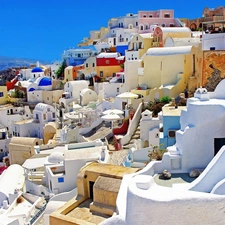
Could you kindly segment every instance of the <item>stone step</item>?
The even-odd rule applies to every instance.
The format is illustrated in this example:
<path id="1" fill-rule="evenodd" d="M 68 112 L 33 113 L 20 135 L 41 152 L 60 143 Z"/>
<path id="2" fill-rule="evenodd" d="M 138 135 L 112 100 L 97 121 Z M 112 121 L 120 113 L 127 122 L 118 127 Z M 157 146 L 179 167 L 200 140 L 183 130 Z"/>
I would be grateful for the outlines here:
<path id="1" fill-rule="evenodd" d="M 134 134 L 132 137 L 132 139 L 140 139 L 140 135 L 138 134 Z"/>

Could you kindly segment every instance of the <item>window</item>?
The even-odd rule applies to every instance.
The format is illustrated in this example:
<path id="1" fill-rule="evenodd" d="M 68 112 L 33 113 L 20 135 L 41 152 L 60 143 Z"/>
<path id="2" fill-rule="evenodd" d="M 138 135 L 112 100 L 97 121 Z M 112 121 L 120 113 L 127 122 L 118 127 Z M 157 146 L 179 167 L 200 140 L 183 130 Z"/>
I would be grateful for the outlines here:
<path id="1" fill-rule="evenodd" d="M 103 71 L 100 71 L 100 77 L 103 77 Z"/>
<path id="2" fill-rule="evenodd" d="M 171 138 L 175 138 L 176 136 L 176 130 L 168 130 L 168 137 Z"/>
<path id="3" fill-rule="evenodd" d="M 58 183 L 63 183 L 64 181 L 64 177 L 59 177 L 58 179 Z"/>
<path id="4" fill-rule="evenodd" d="M 88 63 L 86 63 L 86 68 L 88 68 Z"/>
<path id="5" fill-rule="evenodd" d="M 43 114 L 43 119 L 46 120 L 46 114 Z"/>
<path id="6" fill-rule="evenodd" d="M 119 87 L 117 87 L 117 93 L 119 93 Z"/>
<path id="7" fill-rule="evenodd" d="M 164 23 L 160 26 L 165 27 L 165 24 Z"/>
<path id="8" fill-rule="evenodd" d="M 38 121 L 39 116 L 38 118 L 38 114 L 36 114 L 36 118 Z"/>
<path id="9" fill-rule="evenodd" d="M 92 67 L 95 67 L 95 63 L 94 64 L 93 62 Z"/>
<path id="10" fill-rule="evenodd" d="M 0 92 L 0 97 L 3 97 L 4 95 L 4 93 L 2 92 Z"/>
<path id="11" fill-rule="evenodd" d="M 144 13 L 143 18 L 146 18 L 146 14 L 145 15 Z"/>
<path id="12" fill-rule="evenodd" d="M 153 17 L 150 13 L 149 16 L 149 18 L 152 18 Z"/>
<path id="13" fill-rule="evenodd" d="M 164 18 L 170 18 L 170 14 L 169 13 L 165 13 L 167 14 L 164 14 Z"/>
<path id="14" fill-rule="evenodd" d="M 138 26 L 138 22 L 136 22 L 136 26 Z"/>
<path id="15" fill-rule="evenodd" d="M 55 112 L 52 113 L 53 118 L 55 118 Z"/>
<path id="16" fill-rule="evenodd" d="M 138 35 L 136 38 L 137 42 L 138 40 Z"/>
<path id="17" fill-rule="evenodd" d="M 140 30 L 144 30 L 144 28 L 142 24 L 140 27 Z"/>
<path id="18" fill-rule="evenodd" d="M 50 108 L 47 108 L 47 111 L 50 112 Z"/>
<path id="19" fill-rule="evenodd" d="M 109 60 L 106 60 L 106 64 L 109 64 Z"/>

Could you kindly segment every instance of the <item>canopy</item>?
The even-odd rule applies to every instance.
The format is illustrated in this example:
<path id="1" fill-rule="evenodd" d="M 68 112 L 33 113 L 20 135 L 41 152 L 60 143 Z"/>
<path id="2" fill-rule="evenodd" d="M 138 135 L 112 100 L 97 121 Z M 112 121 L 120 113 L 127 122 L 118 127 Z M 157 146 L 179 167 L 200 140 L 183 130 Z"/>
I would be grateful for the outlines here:
<path id="1" fill-rule="evenodd" d="M 44 158 L 31 158 L 27 159 L 23 164 L 22 167 L 26 169 L 30 169 L 28 170 L 39 168 L 44 166 L 46 159 L 46 157 L 42 157 Z"/>
<path id="2" fill-rule="evenodd" d="M 113 114 L 122 115 L 124 112 L 122 110 L 116 109 L 111 109 L 101 112 L 105 115 L 109 114 Z"/>

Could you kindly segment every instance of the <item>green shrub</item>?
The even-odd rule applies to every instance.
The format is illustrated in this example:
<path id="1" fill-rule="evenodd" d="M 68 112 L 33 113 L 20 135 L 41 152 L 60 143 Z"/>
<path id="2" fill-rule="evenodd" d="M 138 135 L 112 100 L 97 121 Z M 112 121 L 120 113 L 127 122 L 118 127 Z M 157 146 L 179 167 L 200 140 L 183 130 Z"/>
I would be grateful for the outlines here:
<path id="1" fill-rule="evenodd" d="M 171 102 L 172 99 L 168 96 L 163 96 L 160 100 L 161 103 L 169 104 L 167 103 Z"/>

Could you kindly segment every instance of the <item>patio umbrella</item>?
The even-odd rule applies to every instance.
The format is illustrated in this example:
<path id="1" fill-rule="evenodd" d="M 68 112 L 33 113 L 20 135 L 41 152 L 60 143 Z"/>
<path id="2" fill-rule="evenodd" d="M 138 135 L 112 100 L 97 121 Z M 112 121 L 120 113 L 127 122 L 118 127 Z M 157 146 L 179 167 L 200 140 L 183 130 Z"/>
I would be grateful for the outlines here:
<path id="1" fill-rule="evenodd" d="M 112 123 L 112 129 L 113 127 L 113 121 L 120 120 L 122 120 L 124 117 L 117 114 L 111 113 L 112 114 L 107 114 L 101 117 L 103 120 L 107 121 L 111 121 Z"/>
<path id="2" fill-rule="evenodd" d="M 116 97 L 124 99 L 129 99 L 138 98 L 138 95 L 131 92 L 125 92 L 123 93 L 122 93 L 116 96 Z"/>
<path id="3" fill-rule="evenodd" d="M 124 112 L 122 110 L 116 109 L 111 109 L 104 111 L 101 113 L 105 115 L 109 114 L 113 114 L 122 115 Z"/>
<path id="4" fill-rule="evenodd" d="M 138 95 L 131 92 L 125 92 L 123 93 L 122 93 L 116 96 L 117 98 L 126 99 L 127 100 L 127 104 L 129 100 L 130 99 L 138 98 Z"/>

